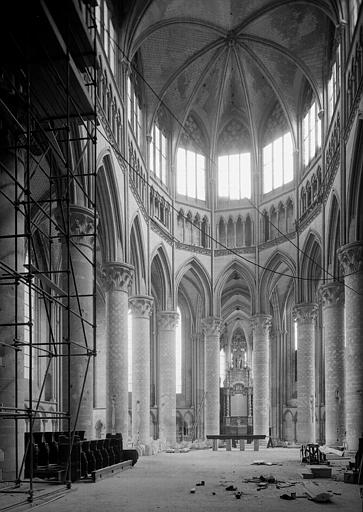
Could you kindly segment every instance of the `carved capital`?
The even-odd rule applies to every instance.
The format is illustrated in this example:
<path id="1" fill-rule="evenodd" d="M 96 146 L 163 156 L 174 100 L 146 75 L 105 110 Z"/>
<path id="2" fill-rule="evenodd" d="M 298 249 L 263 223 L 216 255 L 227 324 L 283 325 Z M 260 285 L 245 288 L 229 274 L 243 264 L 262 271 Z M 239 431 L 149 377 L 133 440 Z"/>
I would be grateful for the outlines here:
<path id="1" fill-rule="evenodd" d="M 152 312 L 153 301 L 153 297 L 149 296 L 134 296 L 129 299 L 129 304 L 131 311 L 132 315 L 136 317 L 142 317 L 149 318 Z"/>
<path id="2" fill-rule="evenodd" d="M 157 322 L 158 320 L 158 326 L 159 330 L 165 331 L 168 330 L 172 331 L 175 330 L 179 320 L 179 314 L 175 311 L 161 311 L 158 315 Z"/>
<path id="3" fill-rule="evenodd" d="M 363 272 L 363 242 L 353 242 L 342 247 L 338 249 L 337 253 L 343 272 L 345 276 L 354 273 Z"/>
<path id="4" fill-rule="evenodd" d="M 318 310 L 317 304 L 313 303 L 302 303 L 295 305 L 292 312 L 294 321 L 300 323 L 311 323 L 316 321 L 317 315 L 317 308 Z"/>
<path id="5" fill-rule="evenodd" d="M 69 234 L 73 243 L 85 245 L 91 247 L 94 241 L 95 230 L 97 230 L 98 220 L 97 214 L 95 220 L 94 210 L 78 205 L 71 205 L 69 211 Z M 67 226 L 67 218 L 65 213 L 63 214 L 59 209 L 55 213 L 56 220 L 61 229 L 61 236 L 64 236 L 68 229 Z"/>
<path id="6" fill-rule="evenodd" d="M 220 332 L 221 321 L 220 318 L 219 318 L 211 316 L 209 317 L 204 318 L 201 322 L 203 331 L 206 336 L 219 336 Z"/>
<path id="7" fill-rule="evenodd" d="M 261 314 L 255 314 L 251 319 L 251 327 L 253 334 L 257 334 L 258 333 L 266 335 L 269 334 L 272 324 L 272 319 L 271 315 Z"/>
<path id="8" fill-rule="evenodd" d="M 117 262 L 108 262 L 103 265 L 102 270 L 103 281 L 106 291 L 113 291 L 118 290 L 127 293 L 132 283 L 134 273 L 134 269 L 132 266 L 125 263 Z"/>
<path id="9" fill-rule="evenodd" d="M 331 307 L 340 305 L 344 305 L 345 296 L 343 283 L 337 282 L 332 282 L 321 285 L 319 291 L 322 301 L 323 308 Z"/>

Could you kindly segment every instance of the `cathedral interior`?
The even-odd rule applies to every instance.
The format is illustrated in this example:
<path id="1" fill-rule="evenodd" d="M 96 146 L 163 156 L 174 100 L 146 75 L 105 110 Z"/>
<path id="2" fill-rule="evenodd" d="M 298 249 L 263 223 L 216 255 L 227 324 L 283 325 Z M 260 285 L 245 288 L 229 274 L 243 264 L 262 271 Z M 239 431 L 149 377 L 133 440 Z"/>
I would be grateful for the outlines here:
<path id="1" fill-rule="evenodd" d="M 142 456 L 180 445 L 206 442 L 207 434 L 264 435 L 276 446 L 318 443 L 355 452 L 363 432 L 363 246 L 363 13 L 360 0 L 64 0 L 15 1 L 1 18 L 0 103 L 0 481 L 22 479 L 27 436 L 58 432 L 82 432 L 87 440 L 121 432 L 124 446 L 137 447 Z"/>

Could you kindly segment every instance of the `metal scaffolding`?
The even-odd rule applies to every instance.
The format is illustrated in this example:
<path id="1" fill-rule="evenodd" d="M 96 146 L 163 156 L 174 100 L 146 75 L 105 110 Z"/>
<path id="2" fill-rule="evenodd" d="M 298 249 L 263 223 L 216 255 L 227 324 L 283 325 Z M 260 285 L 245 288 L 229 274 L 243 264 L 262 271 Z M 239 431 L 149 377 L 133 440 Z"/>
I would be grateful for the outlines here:
<path id="1" fill-rule="evenodd" d="M 64 431 L 69 438 L 66 484 L 70 488 L 71 451 L 86 384 L 96 351 L 96 235 L 97 223 L 96 200 L 96 74 L 97 70 L 95 11 L 94 2 L 71 0 L 61 2 L 36 0 L 16 3 L 10 16 L 3 17 L 1 54 L 0 101 L 1 136 L 0 176 L 0 271 L 0 373 L 0 440 L 16 443 L 10 450 L 13 460 L 3 478 L 9 485 L 0 488 L 0 492 L 14 492 L 15 487 L 31 501 L 35 498 L 33 465 L 34 455 L 33 433 L 42 430 L 42 423 L 52 422 L 52 430 Z M 84 374 L 76 404 L 70 390 L 74 388 L 72 365 L 76 358 L 81 358 Z M 79 268 L 87 268 L 91 280 L 86 291 L 79 276 Z M 47 410 L 42 404 L 52 401 L 52 407 Z"/>

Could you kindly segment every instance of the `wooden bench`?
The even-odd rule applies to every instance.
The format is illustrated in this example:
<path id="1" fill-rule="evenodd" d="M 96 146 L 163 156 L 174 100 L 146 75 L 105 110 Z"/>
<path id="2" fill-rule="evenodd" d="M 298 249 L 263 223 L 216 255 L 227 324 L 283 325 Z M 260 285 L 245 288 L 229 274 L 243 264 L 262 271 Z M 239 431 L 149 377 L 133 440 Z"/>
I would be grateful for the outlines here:
<path id="1" fill-rule="evenodd" d="M 232 444 L 232 440 L 239 440 L 240 450 L 243 451 L 245 450 L 245 439 L 248 442 L 254 442 L 254 451 L 259 451 L 259 439 L 265 439 L 267 435 L 244 435 L 222 434 L 217 435 L 206 435 L 207 439 L 213 441 L 213 451 L 218 451 L 218 441 L 222 440 L 226 441 L 226 450 L 231 452 Z"/>

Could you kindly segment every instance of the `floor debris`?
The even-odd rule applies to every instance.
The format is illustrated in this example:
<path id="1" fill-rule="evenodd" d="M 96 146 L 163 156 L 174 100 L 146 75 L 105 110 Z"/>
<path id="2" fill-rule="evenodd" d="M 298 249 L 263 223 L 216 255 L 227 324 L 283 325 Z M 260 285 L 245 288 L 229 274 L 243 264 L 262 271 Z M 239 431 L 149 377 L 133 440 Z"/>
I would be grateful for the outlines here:
<path id="1" fill-rule="evenodd" d="M 251 463 L 251 465 L 265 465 L 267 466 L 278 465 L 277 463 L 267 462 L 266 462 L 262 460 L 256 460 Z M 282 465 L 281 463 L 280 465 Z"/>
<path id="2" fill-rule="evenodd" d="M 292 500 L 296 499 L 296 495 L 294 496 L 287 494 L 283 494 L 279 496 L 281 497 L 279 498 L 286 500 Z"/>
<path id="3" fill-rule="evenodd" d="M 332 495 L 329 493 L 323 492 L 316 495 L 312 495 L 311 493 L 308 493 L 309 497 L 310 500 L 319 503 L 326 503 L 331 502 Z"/>
<path id="4" fill-rule="evenodd" d="M 278 483 L 276 484 L 276 488 L 279 489 L 287 488 L 293 486 L 295 486 L 297 482 L 286 483 L 284 482 L 282 483 Z"/>

